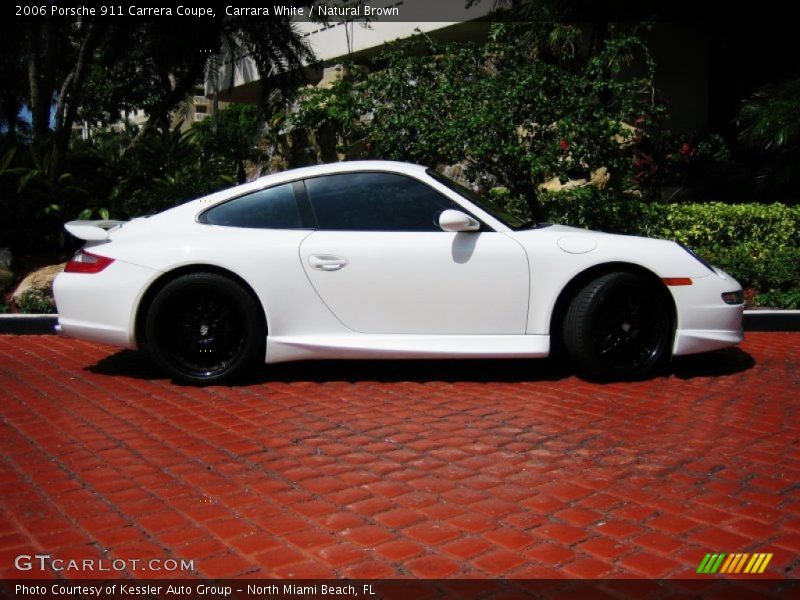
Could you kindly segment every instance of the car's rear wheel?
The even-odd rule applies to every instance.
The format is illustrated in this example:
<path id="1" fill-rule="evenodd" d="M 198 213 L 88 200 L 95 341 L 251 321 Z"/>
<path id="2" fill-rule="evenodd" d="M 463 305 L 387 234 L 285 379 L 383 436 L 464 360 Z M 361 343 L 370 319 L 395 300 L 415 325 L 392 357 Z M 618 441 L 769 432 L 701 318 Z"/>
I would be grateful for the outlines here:
<path id="1" fill-rule="evenodd" d="M 608 380 L 636 378 L 645 375 L 663 361 L 668 354 L 671 337 L 671 313 L 661 291 L 641 276 L 627 272 L 614 272 L 594 279 L 582 288 L 571 301 L 563 322 L 563 343 L 568 353 L 579 369 L 592 376 Z"/>
<path id="2" fill-rule="evenodd" d="M 149 308 L 146 319 L 146 335 L 147 345 L 155 361 L 176 380 L 184 383 L 201 384 L 217 383 L 237 377 L 262 357 L 265 334 L 260 308 L 254 298 L 238 284 L 223 276 L 213 273 L 191 273 L 177 278 L 165 285 L 155 296 Z"/>

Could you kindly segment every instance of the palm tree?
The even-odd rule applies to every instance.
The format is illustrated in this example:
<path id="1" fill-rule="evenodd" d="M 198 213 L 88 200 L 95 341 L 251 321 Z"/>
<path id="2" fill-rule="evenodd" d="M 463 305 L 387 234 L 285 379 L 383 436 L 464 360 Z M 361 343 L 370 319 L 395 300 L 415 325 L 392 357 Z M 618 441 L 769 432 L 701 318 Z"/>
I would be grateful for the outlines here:
<path id="1" fill-rule="evenodd" d="M 139 19 L 113 20 L 87 17 L 78 19 L 56 18 L 18 20 L 3 27 L 4 36 L 20 41 L 12 48 L 7 44 L 0 45 L 4 65 L 22 53 L 25 76 L 25 103 L 31 108 L 34 137 L 40 142 L 53 137 L 61 157 L 67 152 L 73 123 L 81 114 L 102 115 L 109 121 L 116 121 L 122 112 L 136 108 L 144 110 L 149 119 L 131 145 L 137 145 L 152 128 L 168 125 L 170 115 L 217 63 L 216 55 L 224 50 L 236 57 L 247 56 L 253 61 L 262 77 L 262 104 L 265 108 L 292 88 L 299 69 L 313 59 L 313 54 L 288 17 L 272 16 L 268 19 L 250 19 L 217 11 L 214 17 L 180 20 L 165 19 L 151 20 Z M 51 129 L 51 111 L 54 107 L 54 122 Z"/>
<path id="2" fill-rule="evenodd" d="M 169 116 L 186 97 L 202 78 L 216 78 L 224 56 L 231 61 L 233 71 L 246 59 L 251 60 L 260 74 L 261 111 L 269 115 L 281 101 L 298 88 L 302 67 L 314 60 L 313 52 L 297 31 L 295 24 L 286 17 L 272 16 L 268 19 L 257 19 L 235 16 L 224 16 L 209 26 L 197 25 L 189 31 L 181 31 L 177 38 L 174 27 L 163 28 L 156 32 L 148 28 L 147 35 L 152 54 L 161 70 L 162 92 L 146 110 L 149 119 L 131 144 L 136 145 L 154 126 L 167 124 Z M 160 59 L 166 56 L 172 64 L 172 69 L 167 74 Z"/>

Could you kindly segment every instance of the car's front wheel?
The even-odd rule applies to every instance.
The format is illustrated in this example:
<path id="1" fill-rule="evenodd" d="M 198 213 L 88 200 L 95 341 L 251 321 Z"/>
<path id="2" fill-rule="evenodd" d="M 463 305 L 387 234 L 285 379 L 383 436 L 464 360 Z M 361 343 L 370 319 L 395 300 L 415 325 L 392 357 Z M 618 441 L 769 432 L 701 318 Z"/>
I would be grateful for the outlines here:
<path id="1" fill-rule="evenodd" d="M 577 293 L 570 304 L 563 322 L 563 341 L 568 353 L 579 369 L 592 376 L 610 380 L 635 378 L 647 374 L 668 355 L 671 336 L 671 313 L 662 294 L 653 284 L 637 274 L 626 272 L 613 272 L 592 280 Z"/>
<path id="2" fill-rule="evenodd" d="M 265 334 L 260 308 L 255 299 L 237 283 L 226 277 L 213 273 L 192 273 L 181 276 L 166 284 L 155 296 L 149 308 L 146 319 L 146 335 L 147 345 L 155 361 L 177 381 L 194 384 L 216 383 L 236 377 L 262 357 Z"/>

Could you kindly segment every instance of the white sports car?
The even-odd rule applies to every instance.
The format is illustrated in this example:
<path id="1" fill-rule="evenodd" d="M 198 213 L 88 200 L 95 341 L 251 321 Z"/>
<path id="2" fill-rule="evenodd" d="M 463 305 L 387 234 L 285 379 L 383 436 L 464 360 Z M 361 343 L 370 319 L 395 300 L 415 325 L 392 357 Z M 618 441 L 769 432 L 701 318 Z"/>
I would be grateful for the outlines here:
<path id="1" fill-rule="evenodd" d="M 269 363 L 304 359 L 545 357 L 559 343 L 581 371 L 600 378 L 621 379 L 643 376 L 663 359 L 735 345 L 742 341 L 743 290 L 732 277 L 706 264 L 687 249 L 671 241 L 608 234 L 558 225 L 523 223 L 488 206 L 468 190 L 418 165 L 370 160 L 321 165 L 273 174 L 150 216 L 129 221 L 72 221 L 66 230 L 87 242 L 54 283 L 60 331 L 69 336 L 135 349 L 147 348 L 157 363 L 177 381 L 202 384 L 229 380 L 260 360 Z"/>

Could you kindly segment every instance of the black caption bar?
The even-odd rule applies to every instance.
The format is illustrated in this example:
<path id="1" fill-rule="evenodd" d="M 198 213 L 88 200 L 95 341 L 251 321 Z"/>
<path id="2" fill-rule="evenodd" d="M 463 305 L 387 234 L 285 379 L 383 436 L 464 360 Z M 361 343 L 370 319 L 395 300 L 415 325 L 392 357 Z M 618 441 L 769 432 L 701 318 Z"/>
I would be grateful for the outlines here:
<path id="1" fill-rule="evenodd" d="M 508 21 L 530 20 L 531 11 L 515 10 L 521 6 L 530 5 L 533 0 L 364 0 L 358 3 L 353 0 L 240 0 L 170 0 L 153 4 L 148 0 L 120 2 L 113 0 L 102 2 L 91 0 L 24 0 L 5 5 L 3 12 L 19 18 L 88 18 L 203 19 L 233 17 L 264 18 L 292 18 L 299 21 L 356 22 L 458 22 L 485 19 Z M 656 2 L 651 0 L 540 0 L 556 9 L 565 20 L 589 22 L 622 22 L 663 21 L 723 25 L 727 23 L 751 23 L 755 21 L 779 22 L 789 18 L 788 3 L 769 0 L 742 6 L 720 0 L 677 0 Z"/>
<path id="2" fill-rule="evenodd" d="M 255 579 L 215 580 L 163 579 L 143 580 L 0 580 L 0 589 L 5 597 L 17 600 L 32 598 L 54 600 L 69 598 L 96 598 L 104 600 L 122 600 L 134 598 L 153 598 L 179 600 L 224 600 L 247 599 L 310 600 L 338 598 L 350 598 L 364 600 L 389 600 L 458 598 L 462 600 L 489 600 L 511 598 L 579 598 L 583 599 L 634 598 L 654 599 L 679 598 L 773 598 L 779 600 L 798 597 L 800 584 L 797 580 L 741 578 L 723 579 L 709 577 L 683 580 L 493 580 L 475 579 L 453 580 L 277 580 Z"/>

